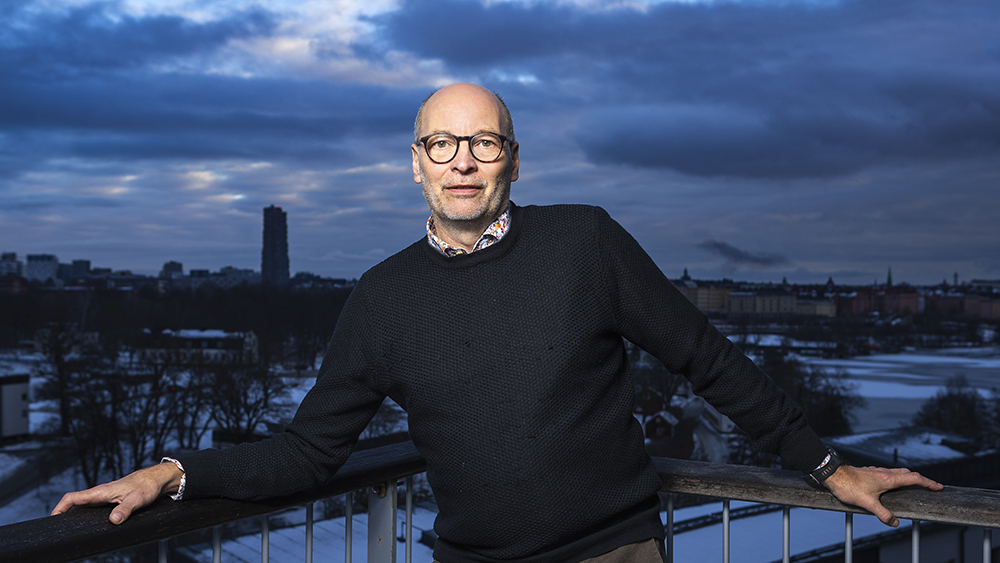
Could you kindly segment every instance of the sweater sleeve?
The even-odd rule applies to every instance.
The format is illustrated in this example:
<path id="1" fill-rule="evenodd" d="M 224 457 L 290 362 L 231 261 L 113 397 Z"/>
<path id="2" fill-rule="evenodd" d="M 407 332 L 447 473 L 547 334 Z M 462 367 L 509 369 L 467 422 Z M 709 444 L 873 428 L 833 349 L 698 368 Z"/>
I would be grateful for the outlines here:
<path id="1" fill-rule="evenodd" d="M 730 341 L 713 327 L 705 316 L 667 279 L 637 242 L 600 208 L 597 213 L 600 260 L 606 276 L 615 323 L 623 336 L 659 359 L 669 371 L 683 375 L 689 379 L 695 392 L 748 433 L 755 447 L 765 452 L 780 455 L 792 466 L 804 472 L 812 471 L 826 455 L 826 448 L 807 422 L 803 412 L 783 391 Z"/>
<path id="2" fill-rule="evenodd" d="M 224 450 L 211 449 L 177 456 L 185 468 L 187 480 L 184 499 L 222 497 L 243 500 L 253 500 L 286 495 L 314 488 L 329 480 L 349 457 L 360 435 L 386 396 L 377 390 L 378 365 L 371 347 L 375 339 L 365 315 L 363 277 L 350 296 L 339 318 L 315 385 L 306 395 L 286 431 L 261 442 L 240 444 Z"/>

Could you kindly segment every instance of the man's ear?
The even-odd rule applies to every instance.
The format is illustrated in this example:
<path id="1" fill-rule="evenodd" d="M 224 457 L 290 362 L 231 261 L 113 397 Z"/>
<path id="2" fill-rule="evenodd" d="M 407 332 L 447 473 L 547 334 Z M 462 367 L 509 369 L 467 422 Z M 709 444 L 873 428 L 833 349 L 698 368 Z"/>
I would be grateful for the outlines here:
<path id="1" fill-rule="evenodd" d="M 421 183 L 421 179 L 419 161 L 419 153 L 418 148 L 416 144 L 411 144 L 412 160 L 412 166 L 413 178 L 415 182 L 419 184 Z"/>
<path id="2" fill-rule="evenodd" d="M 512 159 L 511 182 L 518 180 L 519 162 L 519 145 L 516 141 L 510 144 L 510 150 Z"/>

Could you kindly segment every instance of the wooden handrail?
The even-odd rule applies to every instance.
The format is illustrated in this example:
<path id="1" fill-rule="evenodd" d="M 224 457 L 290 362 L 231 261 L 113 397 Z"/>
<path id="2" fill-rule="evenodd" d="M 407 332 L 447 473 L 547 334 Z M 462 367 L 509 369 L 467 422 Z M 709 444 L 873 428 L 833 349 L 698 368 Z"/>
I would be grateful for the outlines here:
<path id="1" fill-rule="evenodd" d="M 164 498 L 132 515 L 124 525 L 115 526 L 107 522 L 111 507 L 78 508 L 59 516 L 41 518 L 0 527 L 0 562 L 62 563 L 144 544 L 238 520 L 270 513 L 419 473 L 425 470 L 425 463 L 411 441 L 354 453 L 332 481 L 320 489 L 304 494 L 258 502 L 244 502 L 220 499 L 174 502 Z M 665 492 L 688 494 L 864 514 L 860 509 L 840 503 L 830 493 L 807 484 L 798 472 L 663 458 L 653 458 Z M 882 502 L 900 518 L 983 527 L 1000 527 L 1000 491 L 947 486 L 944 491 L 934 492 L 919 488 L 911 488 L 885 493 Z"/>
<path id="2" fill-rule="evenodd" d="M 133 514 L 126 523 L 116 526 L 108 522 L 111 506 L 76 508 L 65 514 L 36 519 L 0 527 L 0 562 L 62 563 L 128 548 L 246 518 L 263 515 L 423 472 L 426 465 L 411 441 L 354 453 L 328 484 L 309 493 L 254 502 L 245 502 L 222 499 L 205 499 L 175 502 L 163 497 L 144 509 Z"/>
<path id="3" fill-rule="evenodd" d="M 842 503 L 826 490 L 808 484 L 799 472 L 794 471 L 661 458 L 654 458 L 654 463 L 661 478 L 663 491 L 835 511 L 866 514 L 867 511 Z M 891 491 L 882 495 L 882 503 L 900 519 L 911 519 L 970 526 L 1000 528 L 1000 491 L 946 485 L 944 490 L 935 492 L 921 487 L 912 487 Z"/>

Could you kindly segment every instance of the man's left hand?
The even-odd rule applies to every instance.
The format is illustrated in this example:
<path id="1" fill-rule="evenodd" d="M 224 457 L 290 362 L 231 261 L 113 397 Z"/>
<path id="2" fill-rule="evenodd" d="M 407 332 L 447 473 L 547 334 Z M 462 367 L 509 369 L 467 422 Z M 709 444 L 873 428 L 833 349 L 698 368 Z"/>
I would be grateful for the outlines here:
<path id="1" fill-rule="evenodd" d="M 868 510 L 888 526 L 897 527 L 900 521 L 880 503 L 880 497 L 884 492 L 903 487 L 917 485 L 936 491 L 943 490 L 943 485 L 917 473 L 904 468 L 856 467 L 843 465 L 822 483 L 841 501 Z"/>

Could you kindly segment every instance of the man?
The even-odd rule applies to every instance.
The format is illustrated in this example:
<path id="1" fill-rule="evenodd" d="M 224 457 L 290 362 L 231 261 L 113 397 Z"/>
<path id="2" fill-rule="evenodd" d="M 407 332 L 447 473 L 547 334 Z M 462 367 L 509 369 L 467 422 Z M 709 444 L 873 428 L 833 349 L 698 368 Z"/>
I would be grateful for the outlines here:
<path id="1" fill-rule="evenodd" d="M 781 455 L 793 466 L 816 477 L 841 500 L 868 509 L 890 526 L 899 523 L 878 501 L 883 491 L 912 484 L 938 490 L 942 486 L 910 471 L 841 466 L 810 429 L 801 412 L 671 285 L 636 242 L 601 209 L 585 206 L 519 207 L 509 201 L 510 183 L 518 179 L 518 147 L 507 108 L 494 94 L 474 84 L 453 84 L 434 93 L 418 111 L 412 154 L 413 173 L 431 210 L 426 237 L 366 272 L 342 312 L 316 383 L 285 432 L 263 442 L 188 454 L 86 491 L 67 494 L 52 512 L 57 515 L 76 505 L 119 503 L 109 518 L 116 524 L 163 493 L 248 499 L 284 495 L 319 485 L 331 477 L 348 457 L 359 434 L 387 395 L 408 411 L 411 438 L 427 462 L 427 477 L 439 506 L 435 558 L 442 562 L 662 561 L 663 547 L 657 492 L 661 484 L 644 449 L 642 430 L 631 414 L 634 396 L 622 338 L 627 338 L 659 358 L 672 371 L 686 374 L 697 392 L 747 431 L 758 448 Z"/>

